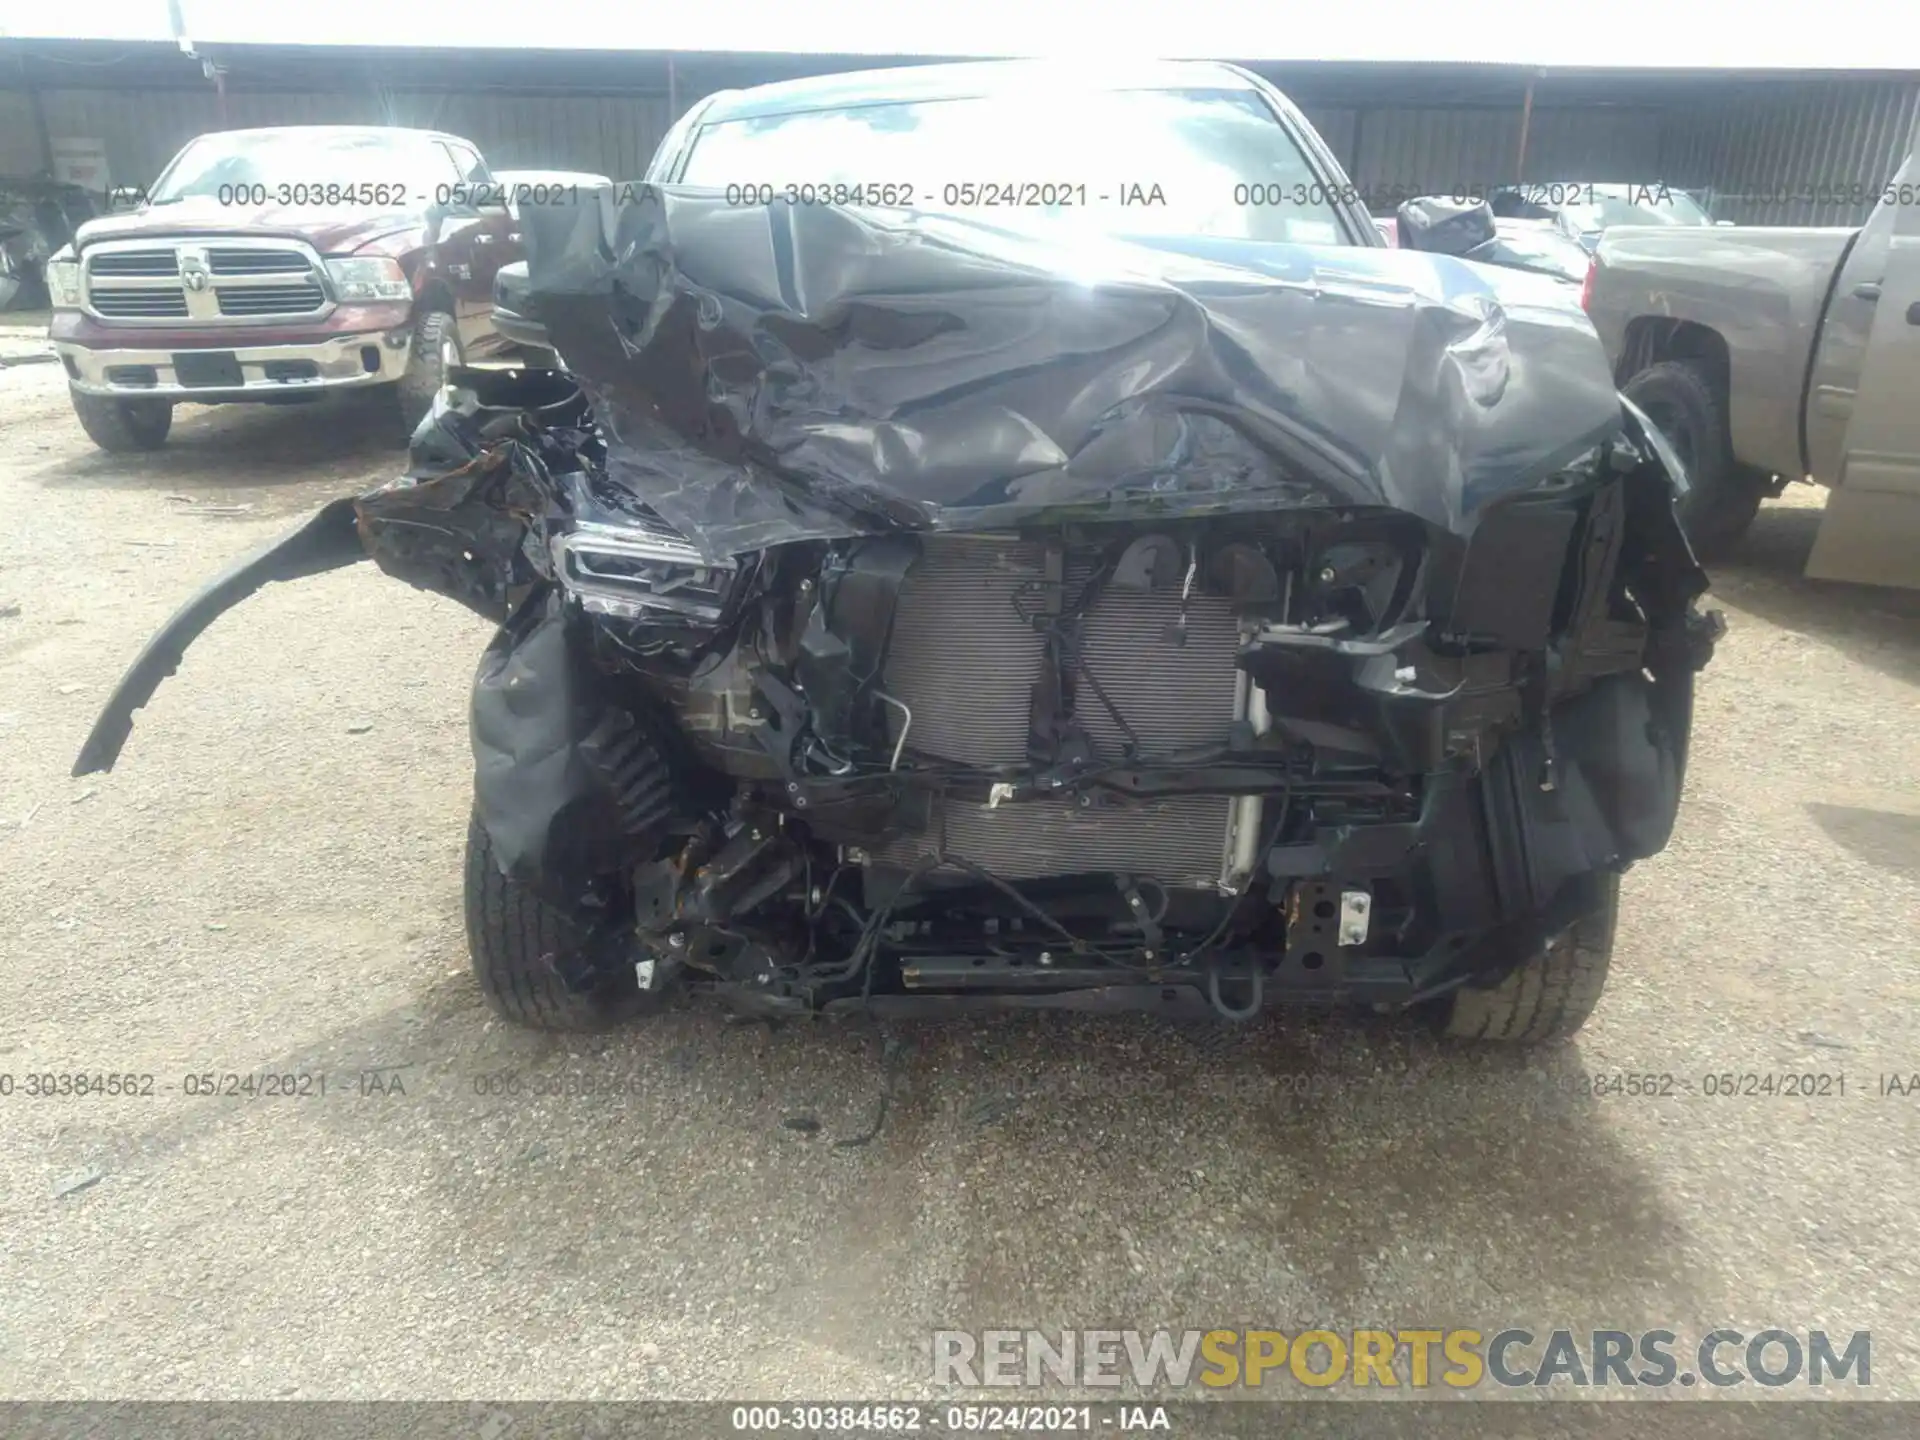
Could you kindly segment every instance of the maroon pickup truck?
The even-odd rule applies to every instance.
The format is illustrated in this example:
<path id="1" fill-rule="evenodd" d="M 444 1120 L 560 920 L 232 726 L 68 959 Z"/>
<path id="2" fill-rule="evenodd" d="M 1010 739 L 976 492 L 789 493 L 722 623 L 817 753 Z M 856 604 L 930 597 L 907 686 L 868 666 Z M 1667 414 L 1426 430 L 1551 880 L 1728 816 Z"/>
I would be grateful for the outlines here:
<path id="1" fill-rule="evenodd" d="M 291 402 L 333 389 L 384 387 L 407 431 L 428 411 L 448 363 L 485 357 L 504 345 L 491 325 L 493 279 L 500 265 L 523 255 L 517 225 L 476 146 L 453 135 L 405 128 L 303 126 L 210 133 L 191 141 L 166 167 L 137 210 L 90 220 L 47 266 L 52 337 L 68 376 L 75 411 L 91 439 L 109 452 L 151 449 L 163 444 L 177 403 Z"/>

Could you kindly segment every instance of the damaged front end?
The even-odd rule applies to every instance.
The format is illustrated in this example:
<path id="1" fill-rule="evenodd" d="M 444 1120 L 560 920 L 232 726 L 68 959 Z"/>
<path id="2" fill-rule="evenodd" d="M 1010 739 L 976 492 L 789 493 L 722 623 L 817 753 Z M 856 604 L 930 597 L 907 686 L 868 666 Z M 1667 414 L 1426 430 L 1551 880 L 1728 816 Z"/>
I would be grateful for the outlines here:
<path id="1" fill-rule="evenodd" d="M 1413 252 L 1108 244 L 1063 255 L 1036 236 L 956 220 L 720 201 L 645 188 L 528 216 L 534 293 L 567 371 L 460 372 L 417 436 L 410 476 L 353 502 L 302 543 L 227 576 L 183 614 L 193 634 L 248 587 L 362 555 L 499 623 L 474 684 L 475 816 L 503 873 L 576 921 L 577 950 L 548 957 L 574 987 L 704 985 L 760 1013 L 994 1005 L 1198 1007 L 1242 1019 L 1273 998 L 1411 1006 L 1499 976 L 1591 909 L 1615 873 L 1667 843 L 1684 774 L 1694 681 L 1718 630 L 1694 605 L 1706 583 L 1673 516 L 1674 467 L 1643 417 L 1620 400 L 1585 320 L 1545 284 Z M 110 767 L 131 717 L 185 645 L 163 631 L 100 721 L 78 769 Z"/>

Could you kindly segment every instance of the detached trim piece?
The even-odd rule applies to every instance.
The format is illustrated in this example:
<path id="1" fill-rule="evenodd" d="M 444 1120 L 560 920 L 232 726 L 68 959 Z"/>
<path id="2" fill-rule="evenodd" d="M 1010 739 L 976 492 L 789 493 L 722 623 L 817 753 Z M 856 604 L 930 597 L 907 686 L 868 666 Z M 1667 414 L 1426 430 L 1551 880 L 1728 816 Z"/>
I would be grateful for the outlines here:
<path id="1" fill-rule="evenodd" d="M 150 700 L 162 681 L 175 672 L 187 647 L 219 617 L 265 585 L 323 573 L 368 558 L 355 527 L 355 499 L 348 497 L 329 502 L 296 529 L 233 565 L 194 595 L 152 637 L 117 686 L 94 725 L 70 773 L 76 777 L 112 769 L 130 733 L 133 715 Z"/>

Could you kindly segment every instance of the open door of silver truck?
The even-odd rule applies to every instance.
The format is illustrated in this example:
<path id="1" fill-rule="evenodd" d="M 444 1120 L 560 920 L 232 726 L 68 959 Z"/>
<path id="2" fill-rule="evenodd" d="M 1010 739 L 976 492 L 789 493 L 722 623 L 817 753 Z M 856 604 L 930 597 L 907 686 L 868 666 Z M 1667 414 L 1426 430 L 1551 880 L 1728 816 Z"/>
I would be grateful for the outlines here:
<path id="1" fill-rule="evenodd" d="M 1891 188 L 1894 194 L 1881 211 L 1892 210 L 1893 228 L 1881 276 L 1841 279 L 1851 287 L 1848 300 L 1871 301 L 1873 316 L 1846 431 L 1840 466 L 1805 573 L 1814 578 L 1903 587 L 1920 587 L 1920 202 L 1920 164 L 1911 156 Z"/>

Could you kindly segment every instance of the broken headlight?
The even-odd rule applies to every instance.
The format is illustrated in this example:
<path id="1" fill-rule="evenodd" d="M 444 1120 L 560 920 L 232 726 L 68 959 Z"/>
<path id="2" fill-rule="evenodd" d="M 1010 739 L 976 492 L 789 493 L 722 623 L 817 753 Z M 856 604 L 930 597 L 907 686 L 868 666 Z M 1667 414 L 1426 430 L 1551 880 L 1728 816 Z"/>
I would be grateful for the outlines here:
<path id="1" fill-rule="evenodd" d="M 713 563 L 676 536 L 656 531 L 583 522 L 551 539 L 554 573 L 564 589 L 586 612 L 630 620 L 657 620 L 672 617 L 695 624 L 712 624 L 720 620 L 738 573 L 733 565 Z"/>

